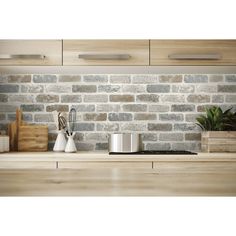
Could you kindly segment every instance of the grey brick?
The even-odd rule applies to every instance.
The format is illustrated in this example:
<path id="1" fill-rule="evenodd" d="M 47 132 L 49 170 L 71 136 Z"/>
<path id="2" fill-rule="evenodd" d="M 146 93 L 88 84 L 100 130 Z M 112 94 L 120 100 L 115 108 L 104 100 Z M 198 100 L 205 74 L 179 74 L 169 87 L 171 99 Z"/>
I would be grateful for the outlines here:
<path id="1" fill-rule="evenodd" d="M 82 98 L 81 95 L 61 95 L 61 102 L 64 103 L 78 103 L 82 102 Z"/>
<path id="2" fill-rule="evenodd" d="M 157 134 L 149 133 L 144 133 L 146 134 L 142 134 L 141 137 L 142 141 L 157 141 Z"/>
<path id="3" fill-rule="evenodd" d="M 35 114 L 34 117 L 34 121 L 37 122 L 55 122 L 52 114 L 44 113 L 46 114 Z"/>
<path id="4" fill-rule="evenodd" d="M 76 142 L 76 147 L 78 151 L 93 151 L 94 149 L 94 144 L 90 143 L 88 143 L 78 142 L 77 144 Z"/>
<path id="5" fill-rule="evenodd" d="M 97 112 L 119 112 L 121 108 L 120 105 L 114 104 L 99 104 L 96 106 Z"/>
<path id="6" fill-rule="evenodd" d="M 121 124 L 121 131 L 144 131 L 146 130 L 146 126 L 145 124 L 135 123 L 123 123 L 125 124 Z"/>
<path id="7" fill-rule="evenodd" d="M 6 133 L 8 125 L 7 123 L 0 123 L 0 129 L 1 131 L 5 131 L 5 133 Z"/>
<path id="8" fill-rule="evenodd" d="M 85 82 L 100 83 L 108 82 L 108 76 L 106 75 L 84 75 L 83 77 L 83 81 Z"/>
<path id="9" fill-rule="evenodd" d="M 33 82 L 36 83 L 56 83 L 57 81 L 57 76 L 55 75 L 33 75 Z"/>
<path id="10" fill-rule="evenodd" d="M 195 123 L 196 122 L 196 118 L 199 117 L 200 114 L 198 113 L 196 114 L 186 114 L 185 117 L 185 121 L 188 122 L 194 122 Z"/>
<path id="11" fill-rule="evenodd" d="M 183 121 L 184 119 L 183 114 L 178 114 L 171 113 L 167 114 L 159 114 L 159 119 L 162 121 Z"/>
<path id="12" fill-rule="evenodd" d="M 218 85 L 218 92 L 229 93 L 236 93 L 236 85 Z"/>
<path id="13" fill-rule="evenodd" d="M 98 123 L 96 126 L 97 131 L 111 131 L 109 132 L 119 131 L 119 124 L 117 123 Z"/>
<path id="14" fill-rule="evenodd" d="M 15 93 L 19 92 L 19 85 L 3 85 L 5 84 L 1 85 L 0 83 L 0 93 Z"/>
<path id="15" fill-rule="evenodd" d="M 123 110 L 129 112 L 143 112 L 147 111 L 147 105 L 145 104 L 127 104 L 123 105 Z"/>
<path id="16" fill-rule="evenodd" d="M 0 75 L 0 84 L 3 83 L 1 84 L 5 83 L 3 84 L 8 83 L 8 79 L 6 75 Z"/>
<path id="17" fill-rule="evenodd" d="M 0 121 L 2 121 L 6 119 L 6 114 L 0 114 Z"/>
<path id="18" fill-rule="evenodd" d="M 76 92 L 81 93 L 94 93 L 98 90 L 97 89 L 96 85 L 73 85 L 72 87 L 72 91 L 78 93 Z"/>
<path id="19" fill-rule="evenodd" d="M 51 92 L 54 93 L 71 93 L 72 89 L 71 90 L 71 86 L 66 85 L 62 84 L 64 85 L 56 85 L 52 84 L 54 85 L 46 85 L 46 92 L 51 93 Z"/>
<path id="20" fill-rule="evenodd" d="M 8 78 L 8 83 L 30 83 L 31 81 L 31 75 L 9 75 Z"/>
<path id="21" fill-rule="evenodd" d="M 0 94 L 0 102 L 7 102 L 8 100 L 8 95 L 4 94 Z"/>
<path id="22" fill-rule="evenodd" d="M 131 121 L 132 119 L 132 114 L 128 113 L 109 113 L 108 118 L 109 121 Z"/>
<path id="23" fill-rule="evenodd" d="M 149 112 L 168 112 L 170 109 L 170 107 L 166 105 L 150 105 L 149 108 Z"/>
<path id="24" fill-rule="evenodd" d="M 186 131 L 199 130 L 198 126 L 196 124 L 188 123 L 180 123 L 178 124 L 174 124 L 174 130 L 181 131 Z"/>
<path id="25" fill-rule="evenodd" d="M 164 83 L 181 83 L 183 79 L 182 76 L 183 75 L 160 75 L 159 78 L 159 82 Z"/>
<path id="26" fill-rule="evenodd" d="M 207 85 L 203 84 L 205 85 L 197 85 L 196 88 L 196 92 L 205 93 L 216 93 L 217 91 L 217 86 L 215 85 Z"/>
<path id="27" fill-rule="evenodd" d="M 170 150 L 171 148 L 171 147 L 170 143 L 147 143 L 145 147 L 147 151 L 148 150 Z"/>
<path id="28" fill-rule="evenodd" d="M 187 97 L 187 101 L 193 103 L 206 103 L 210 102 L 210 96 L 208 95 L 203 95 L 193 94 L 195 95 L 190 95 Z"/>
<path id="29" fill-rule="evenodd" d="M 22 104 L 21 107 L 22 111 L 29 112 L 37 112 L 44 111 L 44 105 L 40 104 Z"/>
<path id="30" fill-rule="evenodd" d="M 147 92 L 152 93 L 169 93 L 170 91 L 170 85 L 156 84 L 158 85 L 147 85 Z"/>
<path id="31" fill-rule="evenodd" d="M 157 119 L 157 115 L 156 114 L 144 113 L 138 113 L 134 114 L 134 120 L 156 120 Z"/>
<path id="32" fill-rule="evenodd" d="M 110 83 L 117 84 L 124 84 L 131 83 L 131 77 L 128 75 L 111 75 L 110 78 Z"/>
<path id="33" fill-rule="evenodd" d="M 209 82 L 223 82 L 223 75 L 209 75 Z"/>
<path id="34" fill-rule="evenodd" d="M 144 85 L 123 85 L 122 88 L 122 92 L 127 93 L 142 93 L 146 92 L 146 86 Z"/>
<path id="35" fill-rule="evenodd" d="M 183 141 L 184 138 L 183 133 L 175 133 L 171 132 L 173 133 L 160 133 L 159 138 L 160 141 Z"/>
<path id="36" fill-rule="evenodd" d="M 208 76 L 206 75 L 185 75 L 184 77 L 184 81 L 187 83 L 207 83 L 208 81 Z"/>
<path id="37" fill-rule="evenodd" d="M 43 94 L 38 95 L 36 97 L 36 101 L 42 103 L 55 103 L 59 102 L 59 96 L 57 95 Z"/>
<path id="38" fill-rule="evenodd" d="M 95 150 L 107 150 L 108 148 L 108 143 L 96 143 Z"/>
<path id="39" fill-rule="evenodd" d="M 227 95 L 225 99 L 226 101 L 227 102 L 232 103 L 236 103 L 236 94 L 234 95 Z"/>
<path id="40" fill-rule="evenodd" d="M 58 80 L 60 81 L 58 82 L 80 82 L 81 80 L 81 76 L 79 75 L 60 75 Z"/>
<path id="41" fill-rule="evenodd" d="M 215 103 L 223 103 L 224 101 L 224 96 L 222 95 L 212 95 L 212 102 Z"/>
<path id="42" fill-rule="evenodd" d="M 194 85 L 190 85 L 188 84 L 186 85 L 172 85 L 172 92 L 177 93 L 192 93 L 196 90 L 195 89 Z"/>
<path id="43" fill-rule="evenodd" d="M 132 82 L 135 84 L 144 84 L 157 83 L 158 81 L 158 76 L 156 75 L 135 75 L 137 76 L 133 76 L 133 78 Z"/>
<path id="44" fill-rule="evenodd" d="M 62 112 L 68 112 L 69 110 L 69 106 L 67 105 L 49 105 L 46 107 L 46 111 L 49 112 L 55 111 Z"/>
<path id="45" fill-rule="evenodd" d="M 89 133 L 85 134 L 85 140 L 92 141 L 90 140 L 95 141 L 107 141 L 108 139 L 108 134 L 104 133 Z"/>
<path id="46" fill-rule="evenodd" d="M 78 112 L 94 112 L 95 110 L 95 105 L 89 105 L 82 104 L 78 105 L 73 105 L 72 108 L 76 108 L 74 109 Z"/>
<path id="47" fill-rule="evenodd" d="M 44 86 L 42 85 L 21 85 L 21 92 L 26 93 L 43 93 L 44 91 Z"/>
<path id="48" fill-rule="evenodd" d="M 134 102 L 134 96 L 132 95 L 110 95 L 109 98 L 110 98 L 110 102 Z"/>
<path id="49" fill-rule="evenodd" d="M 204 109 L 209 108 L 210 108 L 214 106 L 214 104 L 204 104 L 206 105 L 201 105 L 197 106 L 197 112 L 205 112 L 206 110 Z"/>
<path id="50" fill-rule="evenodd" d="M 184 150 L 195 151 L 199 151 L 200 149 L 200 142 L 183 142 L 181 143 L 172 143 L 172 149 L 175 150 Z"/>
<path id="51" fill-rule="evenodd" d="M 106 95 L 101 95 L 95 94 L 97 95 L 85 95 L 84 98 L 84 102 L 87 102 L 85 103 L 89 102 L 93 103 L 93 102 L 97 103 L 101 103 L 108 102 L 108 96 Z"/>
<path id="52" fill-rule="evenodd" d="M 159 102 L 159 96 L 155 94 L 141 94 L 136 96 L 136 101 L 139 102 Z"/>
<path id="53" fill-rule="evenodd" d="M 9 102 L 14 102 L 29 103 L 33 103 L 34 101 L 34 96 L 32 95 L 9 95 L 9 99 L 8 97 Z"/>
<path id="54" fill-rule="evenodd" d="M 85 121 L 105 121 L 107 118 L 107 114 L 105 113 L 87 113 L 83 115 L 84 122 Z"/>
<path id="55" fill-rule="evenodd" d="M 185 140 L 188 141 L 197 141 L 201 140 L 201 133 L 186 133 L 185 136 Z"/>
<path id="56" fill-rule="evenodd" d="M 225 75 L 225 81 L 228 82 L 236 82 L 236 75 Z"/>
<path id="57" fill-rule="evenodd" d="M 195 111 L 195 105 L 186 105 L 188 104 L 181 105 L 175 104 L 171 106 L 171 111 L 174 112 L 188 112 Z"/>
<path id="58" fill-rule="evenodd" d="M 79 132 L 75 133 L 74 140 L 75 141 L 80 141 L 78 142 L 84 141 L 84 134 L 82 133 L 77 133 Z"/>
<path id="59" fill-rule="evenodd" d="M 171 131 L 172 129 L 172 124 L 168 123 L 149 123 L 148 126 L 148 130 L 151 131 Z"/>
<path id="60" fill-rule="evenodd" d="M 183 95 L 164 95 L 161 97 L 161 101 L 163 102 L 178 103 L 184 103 L 185 101 L 185 96 Z"/>
<path id="61" fill-rule="evenodd" d="M 119 92 L 121 88 L 119 85 L 99 85 L 98 88 L 98 92 L 112 93 Z"/>
<path id="62" fill-rule="evenodd" d="M 94 131 L 95 125 L 94 123 L 75 123 L 75 128 L 74 126 L 75 131 Z"/>

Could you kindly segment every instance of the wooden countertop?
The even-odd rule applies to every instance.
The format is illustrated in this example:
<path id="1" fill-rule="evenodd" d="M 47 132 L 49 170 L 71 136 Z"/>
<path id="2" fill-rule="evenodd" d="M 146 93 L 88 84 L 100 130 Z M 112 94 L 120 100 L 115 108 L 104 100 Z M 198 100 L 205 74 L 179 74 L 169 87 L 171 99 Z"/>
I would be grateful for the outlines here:
<path id="1" fill-rule="evenodd" d="M 218 161 L 236 161 L 236 153 L 199 153 L 196 155 L 111 155 L 107 152 L 86 152 L 68 153 L 60 152 L 62 153 L 52 152 L 12 152 L 8 153 L 0 153 L 0 162 L 3 161 L 87 161 L 85 162 L 94 161 L 106 161 L 110 162 L 115 161 L 137 161 L 135 162 L 142 161 L 213 161 L 211 160 Z"/>
<path id="2" fill-rule="evenodd" d="M 100 169 L 70 170 L 56 169 L 58 170 L 4 170 L 0 171 L 0 196 L 236 196 L 236 172 L 224 173 L 159 173 L 152 169 L 142 170 Z"/>

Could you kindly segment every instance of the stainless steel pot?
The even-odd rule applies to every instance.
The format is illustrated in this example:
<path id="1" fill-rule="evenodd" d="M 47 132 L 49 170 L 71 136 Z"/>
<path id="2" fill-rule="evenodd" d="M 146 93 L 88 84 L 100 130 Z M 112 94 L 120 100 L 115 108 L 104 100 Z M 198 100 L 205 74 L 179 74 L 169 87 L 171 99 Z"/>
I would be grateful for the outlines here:
<path id="1" fill-rule="evenodd" d="M 110 152 L 129 153 L 141 151 L 141 135 L 136 133 L 116 133 L 114 134 L 110 134 L 109 139 L 109 152 Z"/>

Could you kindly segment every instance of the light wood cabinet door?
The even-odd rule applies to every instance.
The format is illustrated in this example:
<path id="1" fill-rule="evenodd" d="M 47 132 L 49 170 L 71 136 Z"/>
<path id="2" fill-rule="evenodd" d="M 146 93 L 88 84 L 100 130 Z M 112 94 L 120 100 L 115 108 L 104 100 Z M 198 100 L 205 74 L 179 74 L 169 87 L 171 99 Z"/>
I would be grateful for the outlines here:
<path id="1" fill-rule="evenodd" d="M 0 164 L 0 169 L 56 169 L 57 165 L 57 163 L 56 162 L 42 161 L 1 161 Z"/>
<path id="2" fill-rule="evenodd" d="M 113 162 L 115 161 L 107 162 L 100 161 L 94 162 L 80 162 L 72 161 L 74 162 L 68 161 L 69 162 L 64 161 L 66 162 L 58 162 L 58 168 L 61 169 L 87 169 L 112 168 L 127 169 L 125 168 L 134 169 L 138 169 L 143 168 L 148 169 L 152 169 L 152 162 L 131 162 L 125 161 Z"/>
<path id="3" fill-rule="evenodd" d="M 149 65 L 149 40 L 63 40 L 63 65 Z"/>
<path id="4" fill-rule="evenodd" d="M 153 169 L 159 172 L 160 173 L 183 173 L 181 174 L 188 173 L 236 173 L 236 162 L 218 161 L 175 161 L 177 162 L 172 161 L 170 162 L 154 162 L 153 165 Z"/>
<path id="5" fill-rule="evenodd" d="M 62 40 L 0 40 L 0 65 L 15 65 L 38 66 L 45 65 L 43 66 L 50 65 L 62 65 Z"/>
<path id="6" fill-rule="evenodd" d="M 153 65 L 201 65 L 236 65 L 236 40 L 150 40 L 150 64 Z"/>

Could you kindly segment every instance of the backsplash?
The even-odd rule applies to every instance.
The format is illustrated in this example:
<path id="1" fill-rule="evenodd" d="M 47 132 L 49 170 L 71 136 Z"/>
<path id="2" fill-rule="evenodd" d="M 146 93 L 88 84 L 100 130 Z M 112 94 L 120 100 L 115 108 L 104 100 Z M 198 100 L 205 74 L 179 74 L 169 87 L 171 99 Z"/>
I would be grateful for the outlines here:
<path id="1" fill-rule="evenodd" d="M 145 149 L 177 149 L 200 150 L 200 130 L 195 124 L 195 118 L 204 111 L 204 106 L 219 105 L 225 109 L 229 107 L 236 109 L 236 75 L 157 75 L 153 75 L 4 75 L 0 76 L 0 130 L 7 129 L 7 123 L 15 119 L 15 111 L 18 106 L 24 111 L 24 121 L 35 123 L 41 123 L 49 125 L 49 149 L 52 149 L 56 136 L 56 126 L 54 122 L 52 112 L 54 110 L 67 112 L 73 107 L 77 110 L 77 122 L 75 128 L 77 132 L 75 139 L 78 150 L 105 150 L 108 146 L 108 134 L 115 132 L 141 132 Z"/>

